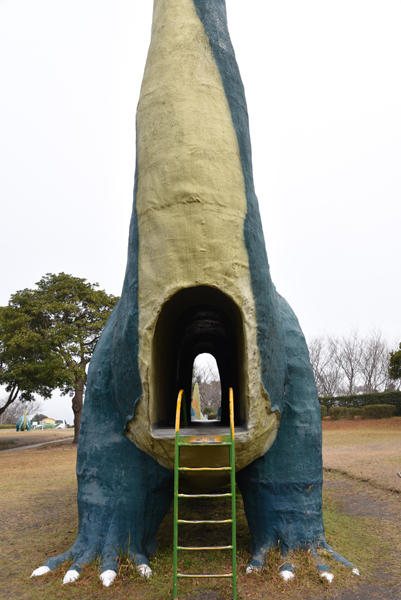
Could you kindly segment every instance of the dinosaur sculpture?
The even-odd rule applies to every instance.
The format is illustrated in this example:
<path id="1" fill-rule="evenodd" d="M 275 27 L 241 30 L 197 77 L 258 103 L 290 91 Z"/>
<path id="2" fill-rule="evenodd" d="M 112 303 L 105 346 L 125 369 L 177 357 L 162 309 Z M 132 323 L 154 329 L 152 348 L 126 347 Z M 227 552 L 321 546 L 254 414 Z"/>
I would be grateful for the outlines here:
<path id="1" fill-rule="evenodd" d="M 228 422 L 228 389 L 232 385 L 235 399 L 237 476 L 252 537 L 253 557 L 247 572 L 262 568 L 268 549 L 280 542 L 283 552 L 305 545 L 314 551 L 321 545 L 344 564 L 354 567 L 326 545 L 322 515 L 322 465 L 320 408 L 306 344 L 297 319 L 288 304 L 276 291 L 270 275 L 258 205 L 254 189 L 248 121 L 244 91 L 227 27 L 225 0 L 154 0 L 152 35 L 137 112 L 137 161 L 126 273 L 121 298 L 108 321 L 90 364 L 77 458 L 79 532 L 75 544 L 62 555 L 48 559 L 32 576 L 42 575 L 72 556 L 74 561 L 63 582 L 76 580 L 83 565 L 101 553 L 101 579 L 106 586 L 113 582 L 117 572 L 118 548 L 127 544 L 141 574 L 150 576 L 149 556 L 156 551 L 156 532 L 171 504 L 173 491 L 174 415 L 178 390 L 184 389 L 190 416 L 192 362 L 199 353 L 210 352 L 218 363 L 222 388 L 221 427 Z M 186 482 L 187 489 L 211 489 L 222 482 L 199 477 Z M 282 577 L 293 577 L 290 563 L 283 568 Z M 318 564 L 318 568 L 330 579 L 329 566 Z"/>
<path id="2" fill-rule="evenodd" d="M 200 420 L 202 419 L 202 415 L 200 407 L 200 404 L 199 387 L 197 382 L 194 387 L 192 398 L 191 407 L 191 417 L 196 418 L 194 419 Z"/>
<path id="3" fill-rule="evenodd" d="M 16 431 L 30 431 L 31 427 L 31 425 L 30 421 L 27 417 L 27 405 L 25 405 L 25 408 L 24 415 L 20 417 L 17 421 L 16 426 Z"/>

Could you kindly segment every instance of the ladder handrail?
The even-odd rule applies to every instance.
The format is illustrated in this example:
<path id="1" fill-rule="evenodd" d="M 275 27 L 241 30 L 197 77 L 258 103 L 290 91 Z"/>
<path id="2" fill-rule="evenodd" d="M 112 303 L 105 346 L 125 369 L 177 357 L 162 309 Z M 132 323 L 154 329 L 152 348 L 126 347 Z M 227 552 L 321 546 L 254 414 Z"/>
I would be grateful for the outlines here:
<path id="1" fill-rule="evenodd" d="M 175 425 L 176 437 L 179 435 L 180 423 L 181 408 L 182 398 L 184 390 L 182 389 L 181 389 L 178 395 L 176 411 L 176 427 Z"/>
<path id="2" fill-rule="evenodd" d="M 234 407 L 233 394 L 233 390 L 230 386 L 229 391 L 229 403 L 230 423 L 230 430 L 232 441 L 233 442 L 235 438 L 234 421 Z"/>

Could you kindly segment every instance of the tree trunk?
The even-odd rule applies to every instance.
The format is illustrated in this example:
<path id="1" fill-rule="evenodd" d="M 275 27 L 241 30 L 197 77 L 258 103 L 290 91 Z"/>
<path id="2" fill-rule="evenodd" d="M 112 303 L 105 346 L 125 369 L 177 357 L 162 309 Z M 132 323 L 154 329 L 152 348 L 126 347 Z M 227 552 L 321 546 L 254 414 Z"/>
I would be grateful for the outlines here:
<path id="1" fill-rule="evenodd" d="M 77 444 L 79 435 L 81 421 L 81 417 L 83 405 L 83 397 L 85 382 L 84 377 L 79 377 L 81 378 L 77 378 L 76 383 L 75 394 L 72 400 L 72 409 L 74 413 L 74 435 L 73 444 Z"/>
<path id="2" fill-rule="evenodd" d="M 2 415 L 7 408 L 15 401 L 18 395 L 19 388 L 15 385 L 12 389 L 7 400 L 6 404 L 2 407 L 0 407 L 0 415 Z"/>

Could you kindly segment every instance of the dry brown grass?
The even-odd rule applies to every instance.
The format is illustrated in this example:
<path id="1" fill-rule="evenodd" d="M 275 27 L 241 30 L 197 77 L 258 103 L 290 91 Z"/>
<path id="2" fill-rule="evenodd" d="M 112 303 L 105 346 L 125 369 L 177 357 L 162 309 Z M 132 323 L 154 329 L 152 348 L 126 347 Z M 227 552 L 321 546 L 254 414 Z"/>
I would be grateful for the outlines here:
<path id="1" fill-rule="evenodd" d="M 0 479 L 1 483 L 0 512 L 1 541 L 0 546 L 0 599 L 22 598 L 26 600 L 53 600 L 59 598 L 98 600 L 110 597 L 119 599 L 168 600 L 172 595 L 172 512 L 168 514 L 159 531 L 159 550 L 151 563 L 154 574 L 151 581 L 142 581 L 129 563 L 122 569 L 111 590 L 103 589 L 99 579 L 99 563 L 95 561 L 86 567 L 77 583 L 64 587 L 61 580 L 69 565 L 64 565 L 42 578 L 29 579 L 32 571 L 50 557 L 61 553 L 71 547 L 77 535 L 76 481 L 75 472 L 76 446 L 63 443 L 58 446 L 50 445 L 28 450 L 0 453 Z M 329 585 L 318 576 L 312 555 L 302 552 L 295 553 L 292 561 L 298 565 L 297 578 L 286 585 L 279 576 L 278 569 L 282 559 L 276 550 L 269 555 L 267 566 L 260 574 L 251 577 L 245 576 L 245 568 L 250 559 L 248 549 L 250 537 L 240 497 L 237 504 L 238 598 L 251 598 L 261 600 L 272 595 L 286 599 L 314 595 L 320 598 L 329 592 Z M 180 582 L 180 599 L 195 599 L 198 592 L 212 594 L 209 598 L 227 600 L 231 597 L 229 581 L 214 581 L 185 580 Z M 208 552 L 198 556 L 179 557 L 182 569 L 201 572 L 202 568 L 229 571 L 231 562 L 228 553 L 218 557 Z M 333 563 L 337 586 L 353 584 L 349 571 Z M 212 517 L 217 517 L 222 508 L 216 506 Z M 218 538 L 207 540 L 213 545 L 222 541 Z M 183 506 L 190 516 L 195 509 Z M 192 531 L 195 538 L 200 532 Z"/>
<path id="2" fill-rule="evenodd" d="M 122 568 L 111 589 L 103 589 L 99 580 L 99 562 L 95 561 L 86 567 L 77 583 L 66 586 L 62 586 L 62 578 L 68 566 L 64 565 L 42 578 L 30 579 L 31 572 L 49 557 L 62 553 L 72 545 L 77 535 L 76 479 L 75 474 L 76 447 L 66 442 L 27 450 L 0 453 L 0 480 L 1 484 L 0 505 L 0 599 L 5 600 L 19 598 L 26 600 L 52 600 L 60 598 L 98 600 L 111 597 L 116 599 L 167 600 L 172 597 L 172 514 L 167 515 L 159 531 L 159 551 L 151 562 L 154 574 L 151 581 L 143 581 L 129 564 Z M 237 505 L 238 589 L 240 599 L 264 600 L 269 597 L 288 599 L 299 598 L 324 598 L 356 583 L 349 571 L 327 558 L 335 574 L 335 581 L 331 587 L 318 576 L 312 556 L 305 552 L 296 552 L 291 560 L 298 566 L 296 579 L 285 584 L 277 573 L 283 559 L 277 551 L 270 552 L 266 566 L 261 573 L 250 577 L 245 575 L 245 568 L 250 559 L 248 548 L 250 538 L 240 497 Z M 382 562 L 391 562 L 392 543 L 389 543 L 389 532 L 375 518 L 343 515 L 339 506 L 326 494 L 325 519 L 327 538 L 337 551 L 356 562 L 364 575 L 372 572 L 371 567 L 379 557 Z M 202 598 L 213 600 L 230 598 L 229 582 L 189 580 L 180 583 L 180 599 L 194 600 Z M 335 436 L 343 440 L 355 427 L 363 438 L 367 431 L 365 421 L 361 428 L 359 423 L 330 423 L 323 435 L 335 433 L 328 448 L 337 448 Z M 208 567 L 207 562 L 216 558 L 206 555 L 181 558 L 182 566 L 189 560 L 195 563 L 184 567 L 196 570 Z M 230 570 L 230 560 L 221 556 L 221 568 Z M 391 440 L 393 435 L 393 425 L 387 427 Z M 60 432 L 39 432 L 49 437 Z M 375 421 L 373 430 L 382 431 Z M 220 541 L 211 539 L 212 544 Z"/>
<path id="3" fill-rule="evenodd" d="M 43 431 L 39 429 L 35 430 L 20 432 L 16 432 L 15 429 L 5 429 L 0 431 L 0 450 L 6 449 L 10 449 L 22 446 L 38 444 L 44 442 L 66 439 L 73 439 L 73 429 L 44 429 Z"/>
<path id="4" fill-rule="evenodd" d="M 0 505 L 0 529 L 1 533 L 0 546 L 0 598 L 35 598 L 29 578 L 33 568 L 43 563 L 45 558 L 65 551 L 75 540 L 77 528 L 76 487 L 75 466 L 77 448 L 67 442 L 60 445 L 43 446 L 36 449 L 0 453 L 0 480 L 1 484 Z"/>
<path id="5" fill-rule="evenodd" d="M 325 469 L 337 471 L 392 491 L 401 492 L 401 479 L 397 474 L 401 469 L 401 417 L 396 417 L 391 419 L 351 421 L 323 421 L 323 463 Z"/>

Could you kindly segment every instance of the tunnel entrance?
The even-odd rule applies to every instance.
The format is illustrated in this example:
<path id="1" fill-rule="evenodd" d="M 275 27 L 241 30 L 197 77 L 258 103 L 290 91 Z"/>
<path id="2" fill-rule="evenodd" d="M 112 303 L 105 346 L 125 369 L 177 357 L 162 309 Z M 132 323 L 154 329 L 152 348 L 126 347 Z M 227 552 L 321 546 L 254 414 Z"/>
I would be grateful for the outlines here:
<path id="1" fill-rule="evenodd" d="M 185 394 L 184 413 L 182 423 L 189 427 L 194 426 L 195 422 L 191 420 L 192 380 L 192 370 L 195 358 L 201 353 L 210 353 L 216 361 L 220 376 L 221 392 L 221 421 L 215 420 L 215 426 L 229 426 L 229 388 L 233 387 L 235 425 L 245 425 L 247 416 L 246 395 L 246 365 L 244 333 L 242 315 L 235 303 L 227 296 L 215 288 L 200 286 L 180 290 L 163 306 L 155 330 L 153 341 L 150 380 L 150 412 L 152 427 L 174 427 L 176 404 L 179 390 L 183 389 Z"/>
<path id="2" fill-rule="evenodd" d="M 202 353 L 197 355 L 194 361 L 192 371 L 192 392 L 191 415 L 191 421 L 206 420 L 213 420 L 221 421 L 221 389 L 220 376 L 216 360 L 210 353 Z"/>

